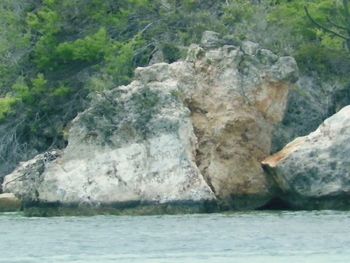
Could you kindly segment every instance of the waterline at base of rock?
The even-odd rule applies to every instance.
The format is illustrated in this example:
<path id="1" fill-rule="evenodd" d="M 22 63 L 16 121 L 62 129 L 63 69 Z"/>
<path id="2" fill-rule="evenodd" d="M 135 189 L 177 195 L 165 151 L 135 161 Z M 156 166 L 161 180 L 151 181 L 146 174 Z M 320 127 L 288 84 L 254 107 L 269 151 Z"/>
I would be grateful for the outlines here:
<path id="1" fill-rule="evenodd" d="M 86 204 L 71 204 L 49 203 L 37 203 L 25 204 L 23 208 L 24 215 L 32 217 L 70 216 L 83 216 L 106 215 L 130 215 L 134 216 L 151 215 L 165 215 L 184 214 L 207 213 L 219 212 L 219 208 L 217 203 L 213 201 L 207 201 L 199 202 L 187 201 L 175 202 L 163 204 L 147 202 L 144 203 L 135 201 L 135 202 L 114 203 L 114 204 L 98 206 L 93 206 Z"/>

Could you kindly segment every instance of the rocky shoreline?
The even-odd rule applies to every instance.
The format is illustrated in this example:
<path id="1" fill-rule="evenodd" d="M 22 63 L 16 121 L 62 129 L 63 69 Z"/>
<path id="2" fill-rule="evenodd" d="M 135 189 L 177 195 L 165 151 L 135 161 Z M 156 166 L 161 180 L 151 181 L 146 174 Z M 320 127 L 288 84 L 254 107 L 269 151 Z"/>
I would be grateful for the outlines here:
<path id="1" fill-rule="evenodd" d="M 49 215 L 109 213 L 114 214 L 143 214 L 215 212 L 228 210 L 272 209 L 277 199 L 281 208 L 300 209 L 345 209 L 349 207 L 350 163 L 345 159 L 350 150 L 346 143 L 350 135 L 350 108 L 346 107 L 328 120 L 314 133 L 306 137 L 297 139 L 281 151 L 270 157 L 275 127 L 284 119 L 289 92 L 298 79 L 298 68 L 293 57 L 280 57 L 252 42 L 246 41 L 239 46 L 225 45 L 215 32 L 205 32 L 201 45 L 193 45 L 189 47 L 187 59 L 170 64 L 160 63 L 136 70 L 135 79 L 131 84 L 97 94 L 88 109 L 77 116 L 71 123 L 67 148 L 40 154 L 33 159 L 20 164 L 15 171 L 5 177 L 2 187 L 3 192 L 14 194 L 12 197 L 22 201 L 22 208 L 30 215 Z M 0 212 L 2 206 L 0 196 Z"/>
<path id="2" fill-rule="evenodd" d="M 342 109 L 337 113 L 323 122 L 317 130 L 304 137 L 300 137 L 296 139 L 279 152 L 265 159 L 262 163 L 267 171 L 274 179 L 279 190 L 280 195 L 288 204 L 297 209 L 342 209 L 350 207 L 350 162 L 348 157 L 350 152 L 350 146 L 349 142 L 350 134 L 350 105 Z"/>

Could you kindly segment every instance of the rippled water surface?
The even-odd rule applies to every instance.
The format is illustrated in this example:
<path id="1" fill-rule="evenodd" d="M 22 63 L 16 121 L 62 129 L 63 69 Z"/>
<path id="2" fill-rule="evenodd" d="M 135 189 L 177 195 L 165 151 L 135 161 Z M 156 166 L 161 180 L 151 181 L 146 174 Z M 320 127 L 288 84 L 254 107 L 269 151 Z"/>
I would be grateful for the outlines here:
<path id="1" fill-rule="evenodd" d="M 342 212 L 326 211 L 324 212 L 262 212 L 196 215 L 123 217 L 109 216 L 83 217 L 31 218 L 24 217 L 19 214 L 0 214 L 0 262 L 13 263 L 69 263 L 108 263 L 113 262 L 124 263 L 143 262 L 141 263 L 179 262 L 183 263 L 208 262 L 212 263 L 217 262 L 262 262 L 266 263 L 275 262 L 350 262 L 350 212 Z"/>

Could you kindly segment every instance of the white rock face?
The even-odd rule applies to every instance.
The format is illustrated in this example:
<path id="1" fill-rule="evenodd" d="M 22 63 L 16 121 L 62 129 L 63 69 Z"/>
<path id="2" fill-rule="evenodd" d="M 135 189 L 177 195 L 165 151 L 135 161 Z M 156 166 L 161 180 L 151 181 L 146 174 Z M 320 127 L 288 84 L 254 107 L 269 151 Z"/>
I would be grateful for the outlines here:
<path id="1" fill-rule="evenodd" d="M 282 150 L 274 155 L 264 160 L 263 163 L 273 176 L 282 192 L 282 196 L 292 207 L 313 209 L 324 208 L 341 208 L 350 206 L 350 162 L 349 158 L 350 150 L 350 106 L 347 106 L 328 119 L 314 132 L 307 136 L 298 138 L 289 144 Z"/>
<path id="2" fill-rule="evenodd" d="M 135 73 L 135 81 L 128 85 L 97 95 L 90 108 L 81 114 L 73 121 L 69 134 L 69 143 L 63 153 L 48 162 L 43 162 L 43 155 L 23 164 L 15 171 L 4 179 L 3 189 L 29 201 L 71 203 L 99 205 L 133 201 L 158 203 L 215 201 L 217 198 L 222 203 L 232 208 L 255 208 L 264 204 L 271 198 L 270 185 L 259 163 L 270 153 L 272 128 L 283 118 L 289 87 L 297 78 L 297 68 L 294 59 L 287 57 L 279 58 L 270 51 L 262 49 L 255 43 L 246 42 L 243 48 L 231 46 L 203 48 L 197 45 L 190 46 L 187 60 L 171 64 L 161 63 L 144 68 L 138 68 Z M 38 162 L 42 165 L 32 165 Z"/>
<path id="3" fill-rule="evenodd" d="M 205 182 L 193 159 L 196 141 L 192 126 L 188 109 L 181 105 L 171 93 L 172 83 L 164 83 L 158 87 L 156 83 L 151 83 L 147 87 L 136 81 L 128 87 L 122 87 L 96 99 L 95 105 L 77 117 L 73 122 L 70 134 L 69 144 L 62 155 L 50 162 L 43 162 L 44 156 L 40 155 L 35 159 L 23 164 L 15 171 L 6 177 L 3 186 L 6 191 L 15 193 L 23 199 L 44 202 L 59 202 L 70 205 L 75 203 L 97 205 L 136 201 L 162 203 L 184 201 L 200 202 L 215 199 L 214 194 Z M 114 106 L 119 103 L 118 98 L 123 101 L 124 105 Z M 101 115 L 95 115 L 102 110 Z M 110 101 L 103 96 L 108 96 Z M 123 93 L 118 97 L 119 92 Z"/>

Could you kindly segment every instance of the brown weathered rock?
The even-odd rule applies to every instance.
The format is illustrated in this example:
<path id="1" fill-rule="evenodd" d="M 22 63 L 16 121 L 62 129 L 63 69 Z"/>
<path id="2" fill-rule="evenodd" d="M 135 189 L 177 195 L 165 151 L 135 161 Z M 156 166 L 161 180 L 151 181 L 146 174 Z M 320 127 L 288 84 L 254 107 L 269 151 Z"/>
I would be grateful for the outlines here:
<path id="1" fill-rule="evenodd" d="M 194 62 L 193 67 L 181 71 L 186 73 L 179 87 L 191 87 L 183 89 L 183 99 L 191 111 L 192 120 L 198 140 L 198 144 L 196 160 L 199 168 L 218 198 L 230 207 L 239 208 L 254 208 L 264 205 L 271 197 L 269 182 L 261 169 L 260 161 L 269 155 L 271 146 L 271 133 L 274 125 L 282 119 L 285 108 L 290 83 L 297 79 L 297 70 L 295 60 L 288 57 L 279 59 L 272 53 L 259 49 L 257 44 L 254 44 L 254 54 L 246 54 L 238 48 L 227 46 L 205 52 L 197 46 L 192 46 L 189 52 L 191 56 L 189 60 Z M 250 51 L 251 41 L 245 49 Z M 197 54 L 196 61 L 192 58 Z M 189 80 L 192 75 L 191 83 Z"/>
<path id="2" fill-rule="evenodd" d="M 20 210 L 21 206 L 21 202 L 14 194 L 10 193 L 6 193 L 4 194 L 0 194 L 0 212 L 12 212 Z"/>

